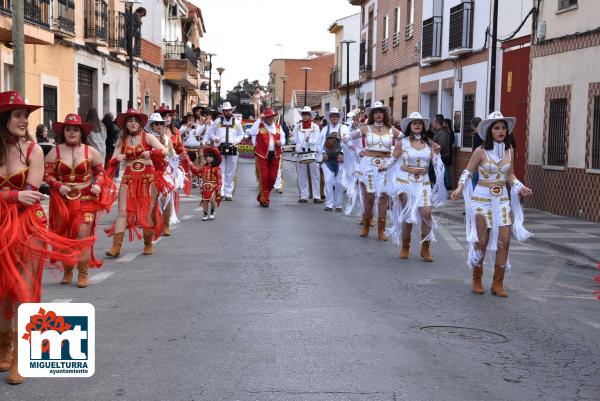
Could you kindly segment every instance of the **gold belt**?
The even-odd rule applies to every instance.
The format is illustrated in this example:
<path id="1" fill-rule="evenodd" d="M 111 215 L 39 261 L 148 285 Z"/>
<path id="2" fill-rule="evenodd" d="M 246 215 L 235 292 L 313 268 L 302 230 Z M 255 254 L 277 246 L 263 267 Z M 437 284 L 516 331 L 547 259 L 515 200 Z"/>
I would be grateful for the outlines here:
<path id="1" fill-rule="evenodd" d="M 141 159 L 135 159 L 137 160 L 133 160 L 131 166 L 131 170 L 134 172 L 141 172 L 145 170 L 145 166 L 146 166 L 145 160 Z"/>
<path id="2" fill-rule="evenodd" d="M 477 184 L 488 188 L 491 196 L 498 197 L 502 195 L 503 194 L 503 190 L 506 183 L 503 181 L 483 181 L 479 180 Z"/>

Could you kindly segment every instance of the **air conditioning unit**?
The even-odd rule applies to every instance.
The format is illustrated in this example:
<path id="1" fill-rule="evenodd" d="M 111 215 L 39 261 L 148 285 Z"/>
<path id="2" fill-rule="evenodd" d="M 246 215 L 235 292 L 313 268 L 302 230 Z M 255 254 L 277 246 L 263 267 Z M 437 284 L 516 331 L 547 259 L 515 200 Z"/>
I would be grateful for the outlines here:
<path id="1" fill-rule="evenodd" d="M 546 32 L 546 21 L 541 21 L 537 27 L 536 36 L 537 43 L 545 40 Z"/>

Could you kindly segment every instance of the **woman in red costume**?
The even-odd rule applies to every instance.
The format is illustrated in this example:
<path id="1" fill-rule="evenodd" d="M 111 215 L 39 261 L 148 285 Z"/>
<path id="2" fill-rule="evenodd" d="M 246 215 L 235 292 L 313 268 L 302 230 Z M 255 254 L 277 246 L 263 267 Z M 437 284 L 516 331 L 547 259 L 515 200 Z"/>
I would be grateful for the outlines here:
<path id="1" fill-rule="evenodd" d="M 50 227 L 52 231 L 67 238 L 80 239 L 95 235 L 96 216 L 102 209 L 109 213 L 117 194 L 113 181 L 104 175 L 103 159 L 99 152 L 86 144 L 86 140 L 92 128 L 90 124 L 83 123 L 80 116 L 75 114 L 67 114 L 64 123 L 58 122 L 53 123 L 53 129 L 61 144 L 52 149 L 46 157 L 45 180 L 51 189 L 50 210 Z M 79 274 L 77 284 L 80 289 L 88 286 L 88 267 L 100 267 L 103 263 L 94 257 L 93 247 L 85 251 L 77 265 Z M 60 284 L 68 284 L 72 282 L 74 266 L 65 265 L 63 278 Z"/>
<path id="2" fill-rule="evenodd" d="M 118 115 L 116 123 L 122 130 L 107 172 L 108 177 L 112 177 L 121 160 L 126 160 L 126 167 L 122 178 L 118 196 L 118 216 L 113 226 L 105 232 L 109 235 L 114 235 L 112 248 L 106 252 L 107 257 L 119 257 L 125 230 L 129 229 L 129 240 L 132 241 L 135 235 L 141 240 L 140 227 L 144 236 L 144 255 L 153 255 L 153 245 L 152 241 L 160 236 L 162 218 L 160 210 L 157 206 L 157 195 L 163 184 L 161 180 L 164 173 L 155 171 L 153 163 L 163 164 L 167 149 L 153 136 L 144 132 L 142 128 L 146 123 L 148 118 L 145 114 L 138 112 L 134 109 L 130 109 L 125 113 Z"/>
<path id="3" fill-rule="evenodd" d="M 173 125 L 173 117 L 176 110 L 170 108 L 164 103 L 154 112 L 161 115 L 165 123 L 164 135 L 169 138 L 175 152 L 182 160 L 188 157 L 178 128 Z M 162 234 L 165 236 L 171 236 L 170 224 L 172 207 L 170 204 L 165 206 L 162 223 Z M 188 179 L 186 179 L 183 190 L 186 195 L 191 194 L 191 181 L 189 178 L 189 168 L 184 167 Z M 175 202 L 176 209 L 178 209 L 179 201 L 179 193 L 175 190 L 173 200 L 170 202 Z"/>
<path id="4" fill-rule="evenodd" d="M 7 381 L 12 384 L 22 384 L 24 379 L 18 372 L 18 359 L 17 342 L 16 311 L 19 304 L 25 302 L 40 302 L 42 273 L 46 258 L 56 259 L 66 265 L 72 265 L 77 262 L 83 250 L 93 244 L 93 238 L 79 241 L 67 239 L 49 231 L 45 214 L 40 203 L 43 196 L 38 190 L 44 176 L 44 156 L 41 147 L 34 142 L 28 132 L 29 113 L 42 107 L 27 104 L 17 91 L 0 93 L 0 371 L 9 370 Z"/>

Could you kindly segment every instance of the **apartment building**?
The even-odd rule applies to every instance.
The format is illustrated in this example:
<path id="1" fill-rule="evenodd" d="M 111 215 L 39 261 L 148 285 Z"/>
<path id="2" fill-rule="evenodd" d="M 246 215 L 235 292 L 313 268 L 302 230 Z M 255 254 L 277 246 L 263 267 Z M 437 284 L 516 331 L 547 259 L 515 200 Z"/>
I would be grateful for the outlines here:
<path id="1" fill-rule="evenodd" d="M 526 178 L 527 183 L 533 190 L 535 195 L 527 205 L 561 215 L 587 219 L 596 222 L 600 222 L 600 71 L 597 64 L 600 59 L 600 35 L 598 17 L 600 13 L 600 2 L 579 0 L 548 0 L 539 3 L 540 7 L 535 22 L 535 36 L 531 50 L 531 63 Z"/>
<path id="2" fill-rule="evenodd" d="M 378 5 L 379 1 L 375 0 L 349 0 L 350 4 L 361 7 L 360 17 L 361 21 L 359 53 L 359 81 L 360 83 L 355 95 L 358 100 L 360 106 L 368 107 L 377 100 L 375 96 L 376 92 L 376 86 L 374 76 L 377 66 L 377 60 L 376 56 L 377 48 L 377 29 Z"/>

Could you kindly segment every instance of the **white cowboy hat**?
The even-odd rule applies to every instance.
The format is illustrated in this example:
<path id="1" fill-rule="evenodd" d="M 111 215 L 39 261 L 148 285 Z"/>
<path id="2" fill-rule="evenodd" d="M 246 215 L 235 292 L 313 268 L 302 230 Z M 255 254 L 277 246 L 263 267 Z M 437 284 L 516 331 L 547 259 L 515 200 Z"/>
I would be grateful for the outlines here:
<path id="1" fill-rule="evenodd" d="M 229 110 L 233 111 L 231 112 L 235 111 L 236 107 L 232 106 L 230 102 L 224 102 L 222 106 L 220 107 L 219 107 L 218 111 L 221 112 Z"/>
<path id="2" fill-rule="evenodd" d="M 340 117 L 340 121 L 343 121 L 344 117 L 344 113 L 339 111 L 339 109 L 335 107 L 334 107 L 329 110 L 329 111 L 325 113 L 325 118 L 328 122 L 330 121 L 330 117 L 332 114 L 336 114 Z"/>
<path id="3" fill-rule="evenodd" d="M 152 132 L 152 124 L 156 122 L 165 122 L 160 113 L 153 113 L 149 118 L 147 123 L 145 127 L 145 130 L 148 132 Z"/>
<path id="4" fill-rule="evenodd" d="M 428 119 L 423 118 L 421 114 L 417 112 L 414 112 L 409 115 L 409 117 L 403 118 L 400 123 L 401 132 L 405 134 L 408 132 L 411 123 L 415 120 L 420 120 L 423 122 L 424 126 L 423 132 L 424 131 L 428 130 L 430 122 L 430 120 Z"/>
<path id="5" fill-rule="evenodd" d="M 495 123 L 499 121 L 504 121 L 507 125 L 508 133 L 509 135 L 512 131 L 516 122 L 516 117 L 504 117 L 501 112 L 497 111 L 493 111 L 485 120 L 483 120 L 478 124 L 477 131 L 482 140 L 485 141 L 490 127 Z"/>
<path id="6" fill-rule="evenodd" d="M 300 111 L 300 113 L 301 115 L 305 113 L 307 113 L 311 114 L 311 119 L 313 119 L 316 117 L 317 113 L 312 111 L 311 107 L 309 106 L 304 106 Z"/>
<path id="7" fill-rule="evenodd" d="M 367 108 L 366 110 L 366 114 L 369 116 L 371 115 L 373 111 L 377 109 L 381 109 L 385 111 L 389 114 L 391 113 L 391 110 L 389 106 L 385 106 L 381 101 L 376 101 L 373 106 Z"/>

